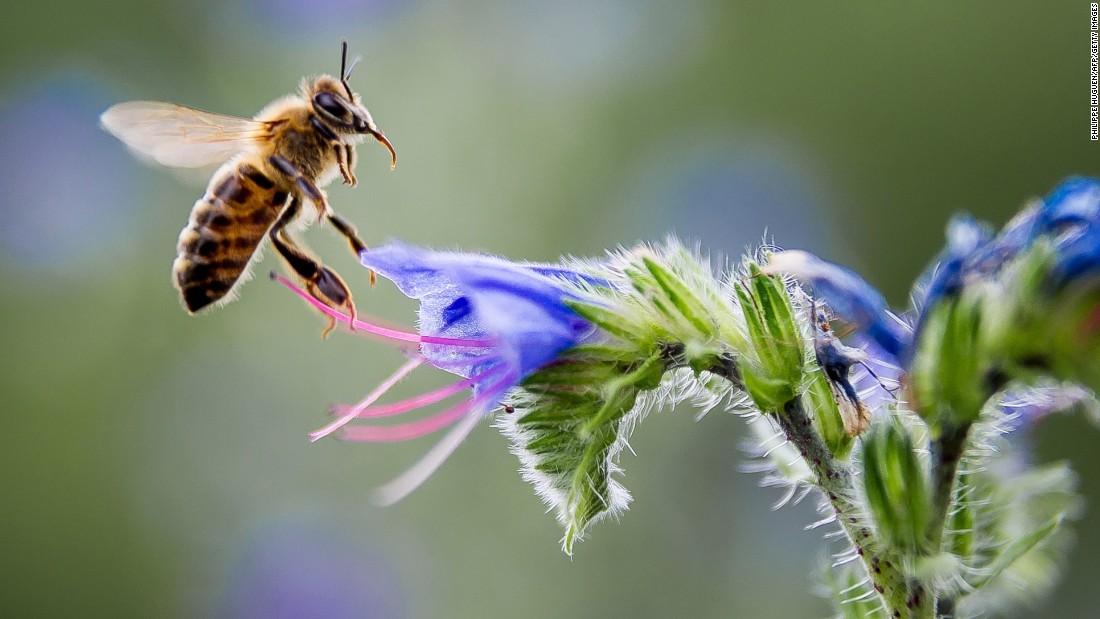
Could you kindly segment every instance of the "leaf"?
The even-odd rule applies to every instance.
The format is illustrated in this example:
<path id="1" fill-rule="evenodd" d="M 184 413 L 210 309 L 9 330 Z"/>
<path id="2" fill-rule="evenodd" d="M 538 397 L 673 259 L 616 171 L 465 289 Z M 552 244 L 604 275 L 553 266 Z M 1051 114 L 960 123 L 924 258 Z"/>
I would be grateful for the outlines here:
<path id="1" fill-rule="evenodd" d="M 535 486 L 536 493 L 553 508 L 565 531 L 562 542 L 564 552 L 572 554 L 575 543 L 581 540 L 592 523 L 625 509 L 630 499 L 629 494 L 614 477 L 619 470 L 617 459 L 628 438 L 627 433 L 641 413 L 635 406 L 640 393 L 653 387 L 667 368 L 658 356 L 628 365 L 619 365 L 614 379 L 602 382 L 599 388 L 582 384 L 566 391 L 553 388 L 540 392 L 537 385 L 527 385 L 515 403 L 515 413 L 502 417 L 501 425 L 512 444 L 512 451 L 520 457 L 522 477 Z"/>
<path id="2" fill-rule="evenodd" d="M 1063 520 L 1063 516 L 1059 515 L 1050 519 L 1046 523 L 1029 534 L 1022 537 L 1007 545 L 992 563 L 982 572 L 981 576 L 970 581 L 970 585 L 975 589 L 979 589 L 1001 574 L 1018 560 L 1042 542 L 1048 538 L 1056 531 Z"/>
<path id="3" fill-rule="evenodd" d="M 605 307 L 572 299 L 564 299 L 564 303 L 576 313 L 596 326 L 622 339 L 631 340 L 641 339 L 645 336 L 643 331 L 635 329 L 633 325 L 621 315 Z"/>
<path id="4" fill-rule="evenodd" d="M 660 264 L 648 257 L 643 257 L 643 263 L 667 297 L 679 311 L 681 317 L 687 320 L 701 335 L 710 336 L 715 332 L 715 325 L 707 318 L 711 314 L 696 295 L 675 275 Z"/>

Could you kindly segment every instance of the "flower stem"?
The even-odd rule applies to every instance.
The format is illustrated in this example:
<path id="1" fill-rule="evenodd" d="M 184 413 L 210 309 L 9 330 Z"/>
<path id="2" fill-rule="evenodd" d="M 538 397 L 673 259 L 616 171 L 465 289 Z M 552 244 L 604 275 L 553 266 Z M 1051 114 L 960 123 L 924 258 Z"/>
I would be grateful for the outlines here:
<path id="1" fill-rule="evenodd" d="M 967 424 L 960 426 L 945 426 L 939 437 L 934 440 L 931 446 L 932 458 L 931 462 L 933 490 L 932 517 L 927 530 L 928 547 L 930 552 L 938 553 L 942 545 L 945 524 L 952 502 L 956 478 L 971 424 Z"/>
<path id="2" fill-rule="evenodd" d="M 907 578 L 902 570 L 902 563 L 897 555 L 889 551 L 876 535 L 869 519 L 856 505 L 852 474 L 849 468 L 835 459 L 822 438 L 813 427 L 811 418 L 806 411 L 800 398 L 795 398 L 786 404 L 782 413 L 775 416 L 787 438 L 799 451 L 813 472 L 815 485 L 828 499 L 841 525 L 860 556 L 872 580 L 874 589 L 881 596 L 890 617 L 918 617 L 931 616 L 931 598 L 923 587 Z"/>
<path id="3" fill-rule="evenodd" d="M 852 473 L 848 466 L 836 460 L 822 438 L 813 427 L 812 419 L 805 409 L 799 396 L 785 403 L 782 412 L 776 412 L 773 416 L 778 422 L 786 437 L 810 467 L 814 476 L 813 484 L 826 496 L 845 532 L 861 558 L 876 591 L 883 600 L 888 617 L 911 618 L 932 617 L 933 607 L 932 598 L 922 586 L 906 577 L 900 557 L 889 551 L 886 546 L 877 536 L 870 520 L 852 498 L 856 496 Z M 709 368 L 710 372 L 727 379 L 738 388 L 743 388 L 734 364 L 719 364 Z"/>
<path id="4" fill-rule="evenodd" d="M 969 432 L 972 424 L 967 423 L 959 426 L 951 425 L 943 428 L 939 437 L 931 443 L 931 474 L 933 486 L 932 513 L 926 535 L 928 542 L 928 553 L 937 554 L 943 549 L 944 531 L 955 494 L 955 485 Z M 936 616 L 945 619 L 954 617 L 955 598 L 944 596 L 937 601 Z"/>

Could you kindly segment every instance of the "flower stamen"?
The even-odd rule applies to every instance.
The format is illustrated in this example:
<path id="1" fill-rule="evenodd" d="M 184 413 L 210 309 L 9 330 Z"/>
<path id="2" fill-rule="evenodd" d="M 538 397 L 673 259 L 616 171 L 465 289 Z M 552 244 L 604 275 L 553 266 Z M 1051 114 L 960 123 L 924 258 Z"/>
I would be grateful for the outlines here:
<path id="1" fill-rule="evenodd" d="M 449 457 L 465 439 L 481 419 L 480 410 L 495 397 L 495 389 L 489 388 L 467 402 L 469 414 L 425 454 L 419 461 L 396 478 L 378 489 L 374 496 L 375 502 L 383 506 L 390 505 L 401 500 L 425 482 Z M 494 386 L 506 385 L 518 379 L 514 373 L 506 373 Z"/>
<path id="2" fill-rule="evenodd" d="M 424 358 L 418 357 L 411 359 L 353 407 L 343 415 L 321 428 L 309 434 L 310 442 L 315 442 L 340 428 L 358 416 L 359 411 L 365 409 L 387 392 L 414 369 L 424 363 Z"/>
<path id="3" fill-rule="evenodd" d="M 347 416 L 360 419 L 377 418 L 395 416 L 433 404 L 440 402 L 472 386 L 492 373 L 499 371 L 497 366 L 475 377 L 465 379 L 432 391 L 410 398 L 389 404 L 377 406 L 371 406 L 367 398 L 355 405 L 335 405 L 330 409 L 334 415 Z"/>
<path id="4" fill-rule="evenodd" d="M 272 278 L 285 286 L 319 310 L 331 318 L 351 327 L 355 330 L 359 330 L 388 339 L 417 344 L 431 344 L 463 347 L 484 348 L 493 346 L 495 342 L 489 339 L 472 339 L 422 336 L 412 332 L 392 329 L 365 322 L 357 318 L 353 318 L 325 304 L 281 275 L 273 273 Z"/>
<path id="5" fill-rule="evenodd" d="M 483 407 L 497 393 L 495 388 L 508 382 L 501 380 L 486 388 L 478 395 L 432 416 L 413 422 L 390 426 L 348 426 L 340 429 L 340 439 L 352 442 L 397 442 L 414 439 L 436 431 L 453 423 L 470 411 Z M 477 381 L 483 381 L 486 375 L 494 371 L 490 370 L 473 378 Z M 453 388 L 453 386 L 425 395 L 432 395 Z M 350 412 L 340 419 L 354 418 Z"/>
<path id="6" fill-rule="evenodd" d="M 350 426 L 342 428 L 339 435 L 340 439 L 351 442 L 398 442 L 414 439 L 436 431 L 456 421 L 473 408 L 474 400 L 471 398 L 439 413 L 417 421 L 393 426 Z"/>

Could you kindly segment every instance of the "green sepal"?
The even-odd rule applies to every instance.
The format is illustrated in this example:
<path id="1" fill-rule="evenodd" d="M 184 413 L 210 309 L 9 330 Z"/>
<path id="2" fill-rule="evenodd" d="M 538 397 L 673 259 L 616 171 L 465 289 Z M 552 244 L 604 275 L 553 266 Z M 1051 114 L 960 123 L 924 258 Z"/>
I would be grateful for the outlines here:
<path id="1" fill-rule="evenodd" d="M 967 502 L 962 500 L 964 493 L 968 491 L 969 487 L 968 475 L 960 475 L 957 484 L 955 501 L 947 529 L 950 533 L 948 549 L 965 561 L 971 561 L 975 552 L 976 545 L 975 513 L 973 507 Z"/>
<path id="2" fill-rule="evenodd" d="M 614 366 L 598 363 L 588 363 L 566 362 L 562 361 L 544 366 L 526 378 L 522 384 L 526 386 L 573 386 L 598 385 L 616 376 Z"/>
<path id="3" fill-rule="evenodd" d="M 1057 531 L 1064 517 L 1060 515 L 1050 519 L 1041 526 L 1004 546 L 994 561 L 983 569 L 980 576 L 969 581 L 970 585 L 975 589 L 979 589 L 1000 575 L 1017 561 L 1026 555 L 1040 544 L 1051 537 Z"/>
<path id="4" fill-rule="evenodd" d="M 976 420 L 989 397 L 1004 385 L 990 383 L 999 380 L 994 369 L 998 363 L 990 352 L 982 335 L 982 306 L 978 299 L 964 295 L 958 298 L 943 301 L 925 317 L 911 370 L 911 383 L 916 397 L 917 409 L 935 433 L 942 427 L 963 427 Z"/>
<path id="5" fill-rule="evenodd" d="M 764 275 L 756 264 L 750 266 L 750 281 L 753 287 L 754 297 L 758 300 L 772 348 L 776 354 L 777 375 L 783 371 L 796 382 L 801 376 L 803 367 L 804 351 L 802 333 L 794 318 L 790 296 L 782 278 L 777 275 Z"/>
<path id="6" fill-rule="evenodd" d="M 735 288 L 745 317 L 749 348 L 739 359 L 739 367 L 745 388 L 757 406 L 766 412 L 779 412 L 798 393 L 804 372 L 805 351 L 801 332 L 794 318 L 790 297 L 781 277 L 763 274 L 757 265 L 751 263 L 747 283 L 739 283 Z"/>
<path id="7" fill-rule="evenodd" d="M 774 378 L 758 372 L 755 367 L 743 361 L 739 366 L 742 382 L 746 391 L 750 396 L 757 408 L 765 412 L 776 413 L 782 411 L 784 405 L 795 397 L 795 386 L 786 380 Z"/>
<path id="8" fill-rule="evenodd" d="M 854 438 L 848 434 L 844 426 L 843 420 L 833 392 L 823 372 L 815 372 L 810 380 L 803 397 L 811 413 L 816 428 L 832 454 L 838 459 L 846 459 L 850 453 L 854 444 Z"/>
<path id="9" fill-rule="evenodd" d="M 571 554 L 576 541 L 582 538 L 590 523 L 625 505 L 626 492 L 612 477 L 617 470 L 614 460 L 625 439 L 622 433 L 634 426 L 624 420 L 633 413 L 640 393 L 658 386 L 668 368 L 668 361 L 657 346 L 644 357 L 630 359 L 613 345 L 596 344 L 569 350 L 553 363 L 534 372 L 522 383 L 523 393 L 513 402 L 515 410 L 505 427 L 513 442 L 513 449 L 523 460 L 525 477 L 534 483 L 544 496 L 554 497 L 559 519 L 565 529 L 562 549 Z"/>
<path id="10" fill-rule="evenodd" d="M 699 298 L 674 275 L 663 266 L 649 257 L 642 257 L 643 263 L 672 304 L 679 310 L 679 314 L 698 330 L 699 334 L 706 336 L 714 335 L 715 326 L 712 320 L 708 319 L 709 313 Z"/>
<path id="11" fill-rule="evenodd" d="M 863 451 L 864 485 L 870 511 L 877 527 L 889 546 L 904 554 L 917 554 L 925 544 L 925 535 L 931 515 L 931 501 L 929 485 L 913 447 L 913 442 L 907 429 L 895 417 L 873 425 L 863 439 Z"/>
<path id="12" fill-rule="evenodd" d="M 632 323 L 621 314 L 602 306 L 573 299 L 563 299 L 564 303 L 581 317 L 603 330 L 613 335 L 628 341 L 644 340 L 652 336 L 644 328 Z"/>

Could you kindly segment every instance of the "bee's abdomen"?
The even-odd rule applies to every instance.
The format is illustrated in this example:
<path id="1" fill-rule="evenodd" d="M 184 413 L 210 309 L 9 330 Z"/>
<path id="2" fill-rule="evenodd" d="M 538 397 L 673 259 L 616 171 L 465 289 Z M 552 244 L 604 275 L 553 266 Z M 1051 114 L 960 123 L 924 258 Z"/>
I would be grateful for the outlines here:
<path id="1" fill-rule="evenodd" d="M 285 205 L 288 194 L 277 187 L 275 181 L 248 163 L 235 167 L 222 168 L 212 180 L 204 196 L 195 203 L 187 225 L 179 237 L 177 257 L 173 265 L 174 282 L 188 311 L 194 313 L 227 297 L 245 272 L 264 236 Z"/>

